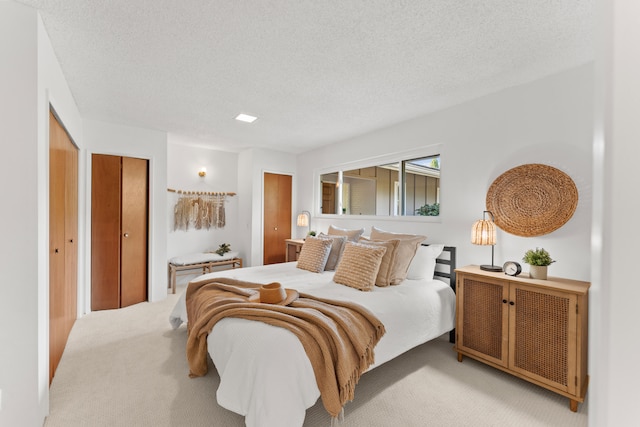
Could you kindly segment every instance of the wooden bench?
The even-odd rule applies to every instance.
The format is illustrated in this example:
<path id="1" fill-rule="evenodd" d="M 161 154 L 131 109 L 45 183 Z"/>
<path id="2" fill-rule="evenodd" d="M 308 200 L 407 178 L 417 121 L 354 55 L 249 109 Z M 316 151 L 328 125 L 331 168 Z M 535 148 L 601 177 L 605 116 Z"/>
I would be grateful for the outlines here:
<path id="1" fill-rule="evenodd" d="M 176 289 L 176 277 L 180 271 L 192 270 L 197 269 L 201 269 L 203 274 L 213 272 L 213 267 L 228 266 L 232 268 L 242 268 L 242 259 L 237 256 L 238 252 L 229 252 L 222 256 L 215 253 L 205 253 L 191 254 L 172 258 L 169 262 L 168 266 L 169 282 L 169 286 L 175 295 Z"/>

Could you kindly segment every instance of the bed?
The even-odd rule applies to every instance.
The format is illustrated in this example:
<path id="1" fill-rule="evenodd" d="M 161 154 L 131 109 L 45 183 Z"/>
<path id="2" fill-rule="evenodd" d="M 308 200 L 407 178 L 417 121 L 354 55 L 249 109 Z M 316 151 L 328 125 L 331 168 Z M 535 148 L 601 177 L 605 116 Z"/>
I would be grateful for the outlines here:
<path id="1" fill-rule="evenodd" d="M 455 248 L 442 245 L 432 245 L 431 253 L 439 253 L 437 259 L 429 260 L 417 254 L 429 251 L 429 245 L 422 244 L 410 266 L 424 271 L 424 262 L 436 264 L 427 268 L 425 273 L 410 275 L 396 286 L 376 287 L 373 292 L 364 292 L 355 288 L 336 283 L 334 279 L 339 270 L 314 272 L 299 268 L 299 261 L 223 271 L 200 276 L 197 280 L 221 277 L 259 283 L 279 282 L 286 288 L 295 289 L 302 293 L 335 300 L 356 302 L 374 313 L 384 325 L 386 332 L 375 347 L 375 360 L 368 370 L 375 368 L 415 347 L 449 332 L 452 340 L 455 321 Z M 220 384 L 216 394 L 218 405 L 244 416 L 247 427 L 301 427 L 304 421 L 306 409 L 314 405 L 320 396 L 311 364 L 298 338 L 288 330 L 260 322 L 238 318 L 223 318 L 213 328 L 207 337 L 207 350 L 220 376 Z M 188 322 L 185 298 L 187 292 L 182 292 L 170 316 L 170 324 L 175 329 Z"/>

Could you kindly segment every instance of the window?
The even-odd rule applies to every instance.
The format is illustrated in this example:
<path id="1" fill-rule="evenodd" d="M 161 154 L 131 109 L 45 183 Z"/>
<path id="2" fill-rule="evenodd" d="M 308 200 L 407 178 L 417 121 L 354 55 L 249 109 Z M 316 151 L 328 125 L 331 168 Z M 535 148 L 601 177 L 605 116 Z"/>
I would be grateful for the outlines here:
<path id="1" fill-rule="evenodd" d="M 440 198 L 440 181 L 441 163 L 440 154 L 431 155 L 390 162 L 382 162 L 374 166 L 341 169 L 334 172 L 320 174 L 320 212 L 324 214 L 353 215 L 396 216 L 439 216 Z"/>

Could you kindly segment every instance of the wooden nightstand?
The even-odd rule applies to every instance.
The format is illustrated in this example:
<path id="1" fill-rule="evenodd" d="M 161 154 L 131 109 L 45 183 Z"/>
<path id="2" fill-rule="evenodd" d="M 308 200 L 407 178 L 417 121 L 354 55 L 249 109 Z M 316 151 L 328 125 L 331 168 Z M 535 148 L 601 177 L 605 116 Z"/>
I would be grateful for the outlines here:
<path id="1" fill-rule="evenodd" d="M 286 248 L 285 257 L 285 262 L 297 261 L 302 247 L 304 243 L 304 239 L 285 239 Z"/>
<path id="2" fill-rule="evenodd" d="M 477 266 L 468 266 L 456 270 L 456 349 L 460 363 L 467 356 L 569 398 L 571 411 L 577 411 L 578 403 L 584 401 L 588 382 L 587 367 L 588 308 L 588 290 L 591 283 L 551 277 L 547 280 L 530 279 L 527 274 L 513 277 L 504 274 L 484 271 Z"/>

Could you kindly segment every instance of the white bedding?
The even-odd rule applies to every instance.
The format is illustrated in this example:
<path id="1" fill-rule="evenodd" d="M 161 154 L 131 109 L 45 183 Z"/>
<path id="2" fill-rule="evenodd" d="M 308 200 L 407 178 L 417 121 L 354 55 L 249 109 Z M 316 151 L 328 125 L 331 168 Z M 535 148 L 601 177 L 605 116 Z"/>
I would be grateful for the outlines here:
<path id="1" fill-rule="evenodd" d="M 311 365 L 301 344 L 294 334 L 285 329 L 246 319 L 225 318 L 214 327 L 208 338 L 208 351 L 220 376 L 220 385 L 217 391 L 217 401 L 223 407 L 244 416 L 247 427 L 300 427 L 303 423 L 306 409 L 314 405 L 320 395 Z M 334 271 L 314 273 L 296 268 L 296 262 L 264 266 L 220 271 L 198 277 L 227 277 L 260 283 L 280 282 L 284 287 L 323 297 L 356 302 L 372 311 L 385 325 L 386 333 L 375 348 L 375 362 L 372 369 L 423 343 L 439 336 L 453 329 L 455 316 L 455 296 L 448 284 L 438 280 L 406 280 L 398 286 L 377 287 L 371 292 L 364 292 L 332 282 Z M 187 321 L 184 291 L 170 315 L 170 321 L 174 329 Z"/>

